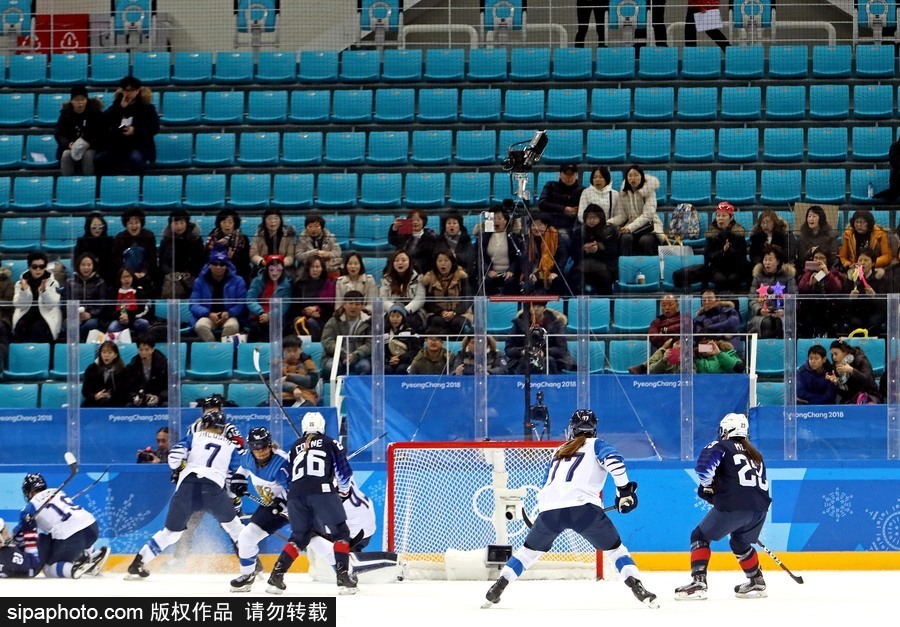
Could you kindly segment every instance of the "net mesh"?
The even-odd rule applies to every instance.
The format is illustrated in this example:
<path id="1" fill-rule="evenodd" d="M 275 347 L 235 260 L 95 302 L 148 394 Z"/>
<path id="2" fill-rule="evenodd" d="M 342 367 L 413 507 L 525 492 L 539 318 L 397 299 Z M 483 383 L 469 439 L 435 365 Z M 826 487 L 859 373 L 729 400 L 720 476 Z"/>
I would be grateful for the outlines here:
<path id="1" fill-rule="evenodd" d="M 388 545 L 407 561 L 411 572 L 449 573 L 451 567 L 444 562 L 447 555 L 458 556 L 465 551 L 469 561 L 483 566 L 484 550 L 489 544 L 510 544 L 513 551 L 522 546 L 528 531 L 525 521 L 516 515 L 513 520 L 505 519 L 509 501 L 500 500 L 505 491 L 524 490 L 523 509 L 531 521 L 537 516 L 537 493 L 543 483 L 545 469 L 556 446 L 548 443 L 484 443 L 448 446 L 437 443 L 429 446 L 393 444 L 390 451 Z M 582 537 L 570 530 L 557 537 L 552 549 L 527 572 L 532 577 L 551 578 L 592 577 L 602 572 L 607 575 L 613 570 L 596 565 L 603 557 Z"/>

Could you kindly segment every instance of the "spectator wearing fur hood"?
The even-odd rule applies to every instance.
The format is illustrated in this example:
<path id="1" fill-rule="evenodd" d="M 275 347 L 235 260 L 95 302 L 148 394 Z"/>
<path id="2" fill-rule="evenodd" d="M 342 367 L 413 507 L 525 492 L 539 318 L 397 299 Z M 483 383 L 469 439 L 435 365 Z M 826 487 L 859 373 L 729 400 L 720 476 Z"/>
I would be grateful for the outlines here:
<path id="1" fill-rule="evenodd" d="M 137 77 L 127 76 L 120 83 L 119 89 L 115 92 L 113 102 L 104 114 L 106 121 L 106 146 L 96 157 L 95 162 L 98 175 L 143 174 L 147 164 L 156 161 L 156 149 L 154 137 L 160 130 L 160 121 L 156 109 L 152 102 L 152 93 Z"/>

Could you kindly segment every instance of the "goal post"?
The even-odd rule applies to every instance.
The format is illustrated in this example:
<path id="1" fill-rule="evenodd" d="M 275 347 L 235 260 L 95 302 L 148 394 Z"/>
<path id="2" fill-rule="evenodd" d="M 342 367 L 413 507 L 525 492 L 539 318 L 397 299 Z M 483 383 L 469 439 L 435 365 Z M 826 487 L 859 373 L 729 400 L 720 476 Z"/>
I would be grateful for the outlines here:
<path id="1" fill-rule="evenodd" d="M 406 561 L 411 578 L 440 579 L 491 579 L 497 577 L 496 551 L 492 551 L 492 565 L 487 564 L 488 546 L 509 545 L 513 551 L 522 546 L 528 531 L 525 517 L 533 521 L 537 515 L 537 493 L 542 486 L 552 454 L 563 442 L 485 442 L 393 442 L 388 447 L 388 484 L 385 510 L 387 550 L 395 552 Z M 551 550 L 526 572 L 526 577 L 548 579 L 615 578 L 615 569 L 582 536 L 567 530 L 555 541 Z"/>

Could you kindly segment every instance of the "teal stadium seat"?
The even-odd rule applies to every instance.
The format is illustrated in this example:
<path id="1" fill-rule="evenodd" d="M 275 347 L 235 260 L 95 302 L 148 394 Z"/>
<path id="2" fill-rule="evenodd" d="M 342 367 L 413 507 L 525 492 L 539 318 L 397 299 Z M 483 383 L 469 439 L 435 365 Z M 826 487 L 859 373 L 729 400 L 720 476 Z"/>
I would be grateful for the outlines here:
<path id="1" fill-rule="evenodd" d="M 323 50 L 302 50 L 300 54 L 299 61 L 298 80 L 302 83 L 330 83 L 337 82 L 338 76 L 339 57 L 337 51 Z"/>
<path id="2" fill-rule="evenodd" d="M 268 207 L 271 194 L 271 174 L 234 174 L 230 176 L 228 206 L 240 209 L 262 209 Z"/>
<path id="3" fill-rule="evenodd" d="M 258 83 L 292 83 L 296 81 L 297 75 L 297 57 L 296 52 L 290 51 L 268 50 L 258 52 L 255 78 Z"/>
<path id="4" fill-rule="evenodd" d="M 240 91 L 212 91 L 206 93 L 204 97 L 203 123 L 207 125 L 222 125 L 241 124 L 244 120 L 244 93 Z"/>
<path id="5" fill-rule="evenodd" d="M 140 176 L 103 176 L 100 181 L 100 193 L 97 207 L 109 209 L 120 209 L 139 206 L 140 197 Z"/>
<path id="6" fill-rule="evenodd" d="M 170 83 L 171 77 L 171 53 L 167 52 L 134 52 L 132 59 L 132 74 L 146 84 L 151 85 L 162 85 Z"/>
<path id="7" fill-rule="evenodd" d="M 591 90 L 591 103 L 590 116 L 592 120 L 608 122 L 627 121 L 631 116 L 631 90 L 627 88 L 596 88 Z"/>
<path id="8" fill-rule="evenodd" d="M 718 114 L 718 90 L 714 87 L 699 87 L 687 88 L 683 87 L 678 89 L 677 116 L 679 120 L 705 121 L 715 120 Z"/>
<path id="9" fill-rule="evenodd" d="M 325 134 L 325 151 L 323 159 L 325 164 L 341 166 L 360 165 L 364 164 L 366 155 L 366 132 L 330 132 Z"/>
<path id="10" fill-rule="evenodd" d="M 238 344 L 236 351 L 237 364 L 234 370 L 234 377 L 242 379 L 256 379 L 258 374 L 254 365 L 254 352 L 258 349 L 260 352 L 259 363 L 262 374 L 268 376 L 270 369 L 270 365 L 271 347 L 269 343 L 258 342 L 256 343 L 244 343 Z"/>
<path id="11" fill-rule="evenodd" d="M 340 80 L 344 82 L 357 83 L 371 83 L 379 81 L 381 70 L 380 50 L 374 49 L 370 50 L 344 50 L 340 56 L 341 65 L 340 74 Z"/>
<path id="12" fill-rule="evenodd" d="M 670 196 L 670 200 L 673 204 L 688 203 L 701 206 L 710 204 L 712 195 L 712 176 L 710 171 L 706 170 L 697 171 L 685 170 L 672 171 Z"/>
<path id="13" fill-rule="evenodd" d="M 804 198 L 809 203 L 843 204 L 846 199 L 846 172 L 841 168 L 833 168 L 829 169 L 807 169 L 805 173 L 806 179 Z"/>
<path id="14" fill-rule="evenodd" d="M 117 85 L 123 76 L 127 76 L 130 72 L 130 55 L 126 52 L 113 52 L 109 53 L 93 52 L 90 57 L 90 76 L 89 83 L 92 85 Z"/>
<path id="15" fill-rule="evenodd" d="M 509 79 L 515 81 L 545 81 L 550 79 L 551 56 L 549 48 L 512 48 L 510 55 Z"/>
<path id="16" fill-rule="evenodd" d="M 23 211 L 34 211 L 51 208 L 52 203 L 54 177 L 16 177 L 13 184 L 13 199 L 10 205 L 12 209 Z"/>
<path id="17" fill-rule="evenodd" d="M 253 81 L 254 71 L 254 54 L 250 51 L 221 51 L 216 53 L 213 77 L 213 82 L 220 84 L 248 84 Z"/>
<path id="18" fill-rule="evenodd" d="M 659 258 L 647 256 L 619 256 L 618 279 L 615 284 L 615 290 L 619 293 L 640 293 L 655 292 L 659 290 L 660 276 Z M 637 277 L 640 272 L 644 275 L 644 283 L 638 283 Z"/>
<path id="19" fill-rule="evenodd" d="M 74 176 L 70 177 L 61 177 L 57 179 L 56 190 L 56 199 L 54 203 L 55 208 L 69 211 L 90 210 L 95 206 L 95 202 L 97 190 L 97 181 L 95 176 Z M 6 198 L 9 194 L 7 189 Z"/>
<path id="20" fill-rule="evenodd" d="M 385 123 L 405 123 L 412 122 L 415 118 L 415 106 L 416 90 L 409 88 L 386 88 L 375 90 L 375 109 L 373 117 L 375 121 Z"/>
<path id="21" fill-rule="evenodd" d="M 48 64 L 47 55 L 41 54 L 14 54 L 9 59 L 7 84 L 13 86 L 42 86 L 47 80 Z"/>
<path id="22" fill-rule="evenodd" d="M 766 381 L 757 382 L 756 389 L 757 406 L 783 406 L 785 403 L 785 386 L 784 382 Z"/>
<path id="23" fill-rule="evenodd" d="M 68 397 L 69 385 L 64 383 L 42 383 L 40 390 L 40 407 L 47 409 L 58 409 L 68 407 Z"/>
<path id="24" fill-rule="evenodd" d="M 314 192 L 314 174 L 293 174 L 275 174 L 273 181 L 273 196 L 270 204 L 274 207 L 297 209 L 312 207 Z"/>
<path id="25" fill-rule="evenodd" d="M 186 383 L 181 385 L 181 401 L 182 407 L 190 407 L 192 403 L 196 403 L 203 399 L 216 394 L 225 395 L 225 385 L 221 383 L 202 383 L 198 384 Z"/>
<path id="26" fill-rule="evenodd" d="M 497 140 L 495 130 L 461 130 L 456 133 L 456 150 L 454 159 L 457 163 L 469 165 L 493 165 L 497 152 Z"/>
<path id="27" fill-rule="evenodd" d="M 635 48 L 631 46 L 597 48 L 596 70 L 595 77 L 600 80 L 621 81 L 633 79 L 635 75 L 635 65 L 636 55 Z"/>
<path id="28" fill-rule="evenodd" d="M 769 47 L 769 77 L 780 79 L 804 79 L 808 77 L 809 67 L 808 48 L 804 45 L 778 45 Z"/>
<path id="29" fill-rule="evenodd" d="M 0 395 L 4 400 L 4 407 L 10 409 L 33 409 L 38 407 L 39 387 L 37 383 L 4 383 L 0 385 Z"/>
<path id="30" fill-rule="evenodd" d="M 291 92 L 288 116 L 289 121 L 304 124 L 320 124 L 329 122 L 331 113 L 331 91 L 325 90 L 303 90 Z"/>
<path id="31" fill-rule="evenodd" d="M 49 344 L 27 343 L 13 343 L 9 345 L 8 366 L 3 371 L 4 378 L 14 380 L 24 380 L 47 379 L 49 375 L 51 353 Z"/>
<path id="32" fill-rule="evenodd" d="M 371 165 L 381 166 L 404 165 L 409 161 L 409 132 L 389 131 L 373 131 L 368 134 L 368 151 L 365 162 Z"/>
<path id="33" fill-rule="evenodd" d="M 358 186 L 357 173 L 327 173 L 317 175 L 317 204 L 322 207 L 335 208 L 356 206 L 358 197 Z"/>
<path id="34" fill-rule="evenodd" d="M 587 102 L 587 89 L 550 89 L 547 93 L 546 119 L 550 121 L 563 122 L 585 121 L 588 115 Z"/>
<path id="35" fill-rule="evenodd" d="M 230 166 L 235 164 L 236 144 L 236 135 L 232 133 L 197 133 L 195 140 L 195 146 L 194 165 L 206 167 Z M 102 182 L 108 177 L 104 177 L 101 182 L 102 189 Z"/>
<path id="36" fill-rule="evenodd" d="M 422 80 L 423 64 L 423 53 L 421 49 L 406 48 L 402 49 L 389 49 L 384 49 L 382 60 L 382 80 L 388 82 L 416 82 Z"/>
<path id="37" fill-rule="evenodd" d="M 238 407 L 257 407 L 268 403 L 269 393 L 265 384 L 261 383 L 230 383 L 228 386 L 227 399 L 237 404 Z"/>
<path id="38" fill-rule="evenodd" d="M 282 150 L 281 163 L 285 165 L 304 166 L 316 165 L 322 162 L 324 139 L 323 133 L 319 131 L 313 132 L 287 132 L 282 135 Z"/>
<path id="39" fill-rule="evenodd" d="M 386 208 L 400 207 L 402 202 L 402 175 L 398 173 L 364 173 L 361 178 L 361 187 L 360 206 L 377 209 Z"/>
<path id="40" fill-rule="evenodd" d="M 162 175 L 157 176 L 145 175 L 142 180 L 142 191 L 141 206 L 148 209 L 160 211 L 180 207 L 182 203 L 184 182 L 182 176 Z"/>
<path id="41" fill-rule="evenodd" d="M 172 82 L 178 84 L 207 84 L 212 82 L 214 59 L 212 52 L 200 51 L 183 51 L 174 53 L 173 61 Z"/>
<path id="42" fill-rule="evenodd" d="M 849 109 L 850 93 L 849 86 L 845 84 L 839 85 L 825 84 L 827 85 L 811 85 L 810 91 L 809 118 L 817 120 L 829 119 L 840 120 L 849 116 Z"/>
<path id="43" fill-rule="evenodd" d="M 618 298 L 614 300 L 611 333 L 647 333 L 651 322 L 657 315 L 657 307 L 656 300 L 652 298 Z"/>
<path id="44" fill-rule="evenodd" d="M 806 88 L 802 85 L 773 85 L 766 88 L 765 105 L 765 114 L 767 120 L 803 120 L 806 116 Z"/>
<path id="45" fill-rule="evenodd" d="M 443 206 L 446 198 L 446 175 L 442 172 L 411 172 L 405 175 L 405 186 L 404 201 L 406 206 L 423 208 Z"/>
<path id="46" fill-rule="evenodd" d="M 738 163 L 751 163 L 758 160 L 759 152 L 759 128 L 720 128 L 718 138 L 718 160 L 723 162 Z"/>
<path id="47" fill-rule="evenodd" d="M 784 372 L 785 348 L 783 339 L 759 339 L 757 345 L 757 354 L 756 367 L 757 373 L 760 377 L 779 378 L 783 376 Z"/>
<path id="48" fill-rule="evenodd" d="M 813 47 L 812 64 L 812 76 L 816 78 L 845 78 L 851 76 L 851 67 L 852 49 L 850 45 L 837 45 L 833 46 L 817 45 Z"/>
<path id="49" fill-rule="evenodd" d="M 629 374 L 628 368 L 646 362 L 649 357 L 650 344 L 645 340 L 616 340 L 614 339 L 609 341 L 609 371 L 614 374 L 621 375 L 625 375 Z"/>
<path id="50" fill-rule="evenodd" d="M 333 103 L 332 121 L 347 124 L 356 124 L 370 122 L 372 117 L 374 95 L 372 90 L 365 89 L 361 90 L 341 90 L 335 91 L 332 98 Z"/>
<path id="51" fill-rule="evenodd" d="M 761 115 L 761 90 L 759 86 L 742 87 L 723 87 L 721 93 L 721 110 L 720 115 L 723 120 L 744 120 L 748 121 L 759 120 Z"/>
<path id="52" fill-rule="evenodd" d="M 711 80 L 720 78 L 722 71 L 722 54 L 718 46 L 699 46 L 695 47 L 683 47 L 681 77 L 687 79 L 706 79 Z"/>
<path id="53" fill-rule="evenodd" d="M 552 79 L 559 81 L 578 81 L 589 80 L 593 73 L 593 57 L 592 50 L 588 48 L 554 48 L 552 54 Z"/>
<path id="54" fill-rule="evenodd" d="M 193 148 L 194 136 L 190 133 L 162 133 L 155 136 L 155 141 L 157 152 L 156 164 L 162 166 L 191 166 L 193 158 Z"/>
<path id="55" fill-rule="evenodd" d="M 226 187 L 226 178 L 224 174 L 191 174 L 186 177 L 185 184 L 185 197 L 183 202 L 184 206 L 199 209 L 216 209 L 225 207 Z"/>
<path id="56" fill-rule="evenodd" d="M 185 376 L 196 379 L 226 379 L 232 377 L 233 369 L 235 348 L 234 344 L 227 342 L 196 342 L 191 345 L 190 350 L 189 366 Z"/>
<path id="57" fill-rule="evenodd" d="M 17 127 L 25 126 L 26 127 L 31 126 L 35 117 L 35 98 L 34 94 L 28 93 L 5 93 L 0 95 L 0 126 Z"/>
<path id="58" fill-rule="evenodd" d="M 242 165 L 250 167 L 273 166 L 279 163 L 279 150 L 281 138 L 280 134 L 276 132 L 262 132 L 260 133 L 241 133 L 239 141 L 239 153 L 236 161 Z"/>
<path id="59" fill-rule="evenodd" d="M 506 80 L 508 73 L 507 47 L 497 47 L 495 48 L 478 48 L 470 50 L 467 77 L 471 81 L 497 82 Z"/>
<path id="60" fill-rule="evenodd" d="M 453 122 L 457 120 L 459 113 L 459 93 L 457 88 L 431 88 L 418 90 L 418 106 L 417 121 L 422 122 Z"/>
<path id="61" fill-rule="evenodd" d="M 430 48 L 425 51 L 425 60 L 424 79 L 428 81 L 451 82 L 463 81 L 465 77 L 465 50 L 461 48 Z"/>

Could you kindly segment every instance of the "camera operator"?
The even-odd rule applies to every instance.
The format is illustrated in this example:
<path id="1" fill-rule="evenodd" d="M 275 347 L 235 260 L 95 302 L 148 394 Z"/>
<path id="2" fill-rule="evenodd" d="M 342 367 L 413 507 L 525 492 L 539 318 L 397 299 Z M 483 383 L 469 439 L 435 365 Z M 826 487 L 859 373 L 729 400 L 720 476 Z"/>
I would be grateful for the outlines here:
<path id="1" fill-rule="evenodd" d="M 155 343 L 150 339 L 145 337 L 138 340 L 138 354 L 131 361 L 126 368 L 126 376 L 129 407 L 163 407 L 167 406 L 168 384 L 168 369 L 167 358 L 160 352 L 155 349 Z"/>
<path id="2" fill-rule="evenodd" d="M 137 450 L 137 463 L 166 463 L 168 458 L 170 447 L 169 430 L 168 426 L 164 426 L 157 431 L 156 436 L 156 443 L 157 447 L 155 450 L 148 446 L 144 449 Z"/>
<path id="3" fill-rule="evenodd" d="M 509 359 L 509 371 L 521 374 L 529 367 L 531 372 L 541 374 L 545 372 L 552 374 L 565 370 L 575 370 L 575 362 L 568 350 L 565 336 L 567 323 L 567 316 L 546 307 L 546 303 L 531 303 L 531 323 L 527 323 L 524 311 L 518 313 L 514 319 L 506 346 L 506 352 Z M 531 352 L 527 354 L 525 346 L 525 333 L 530 335 Z"/>

